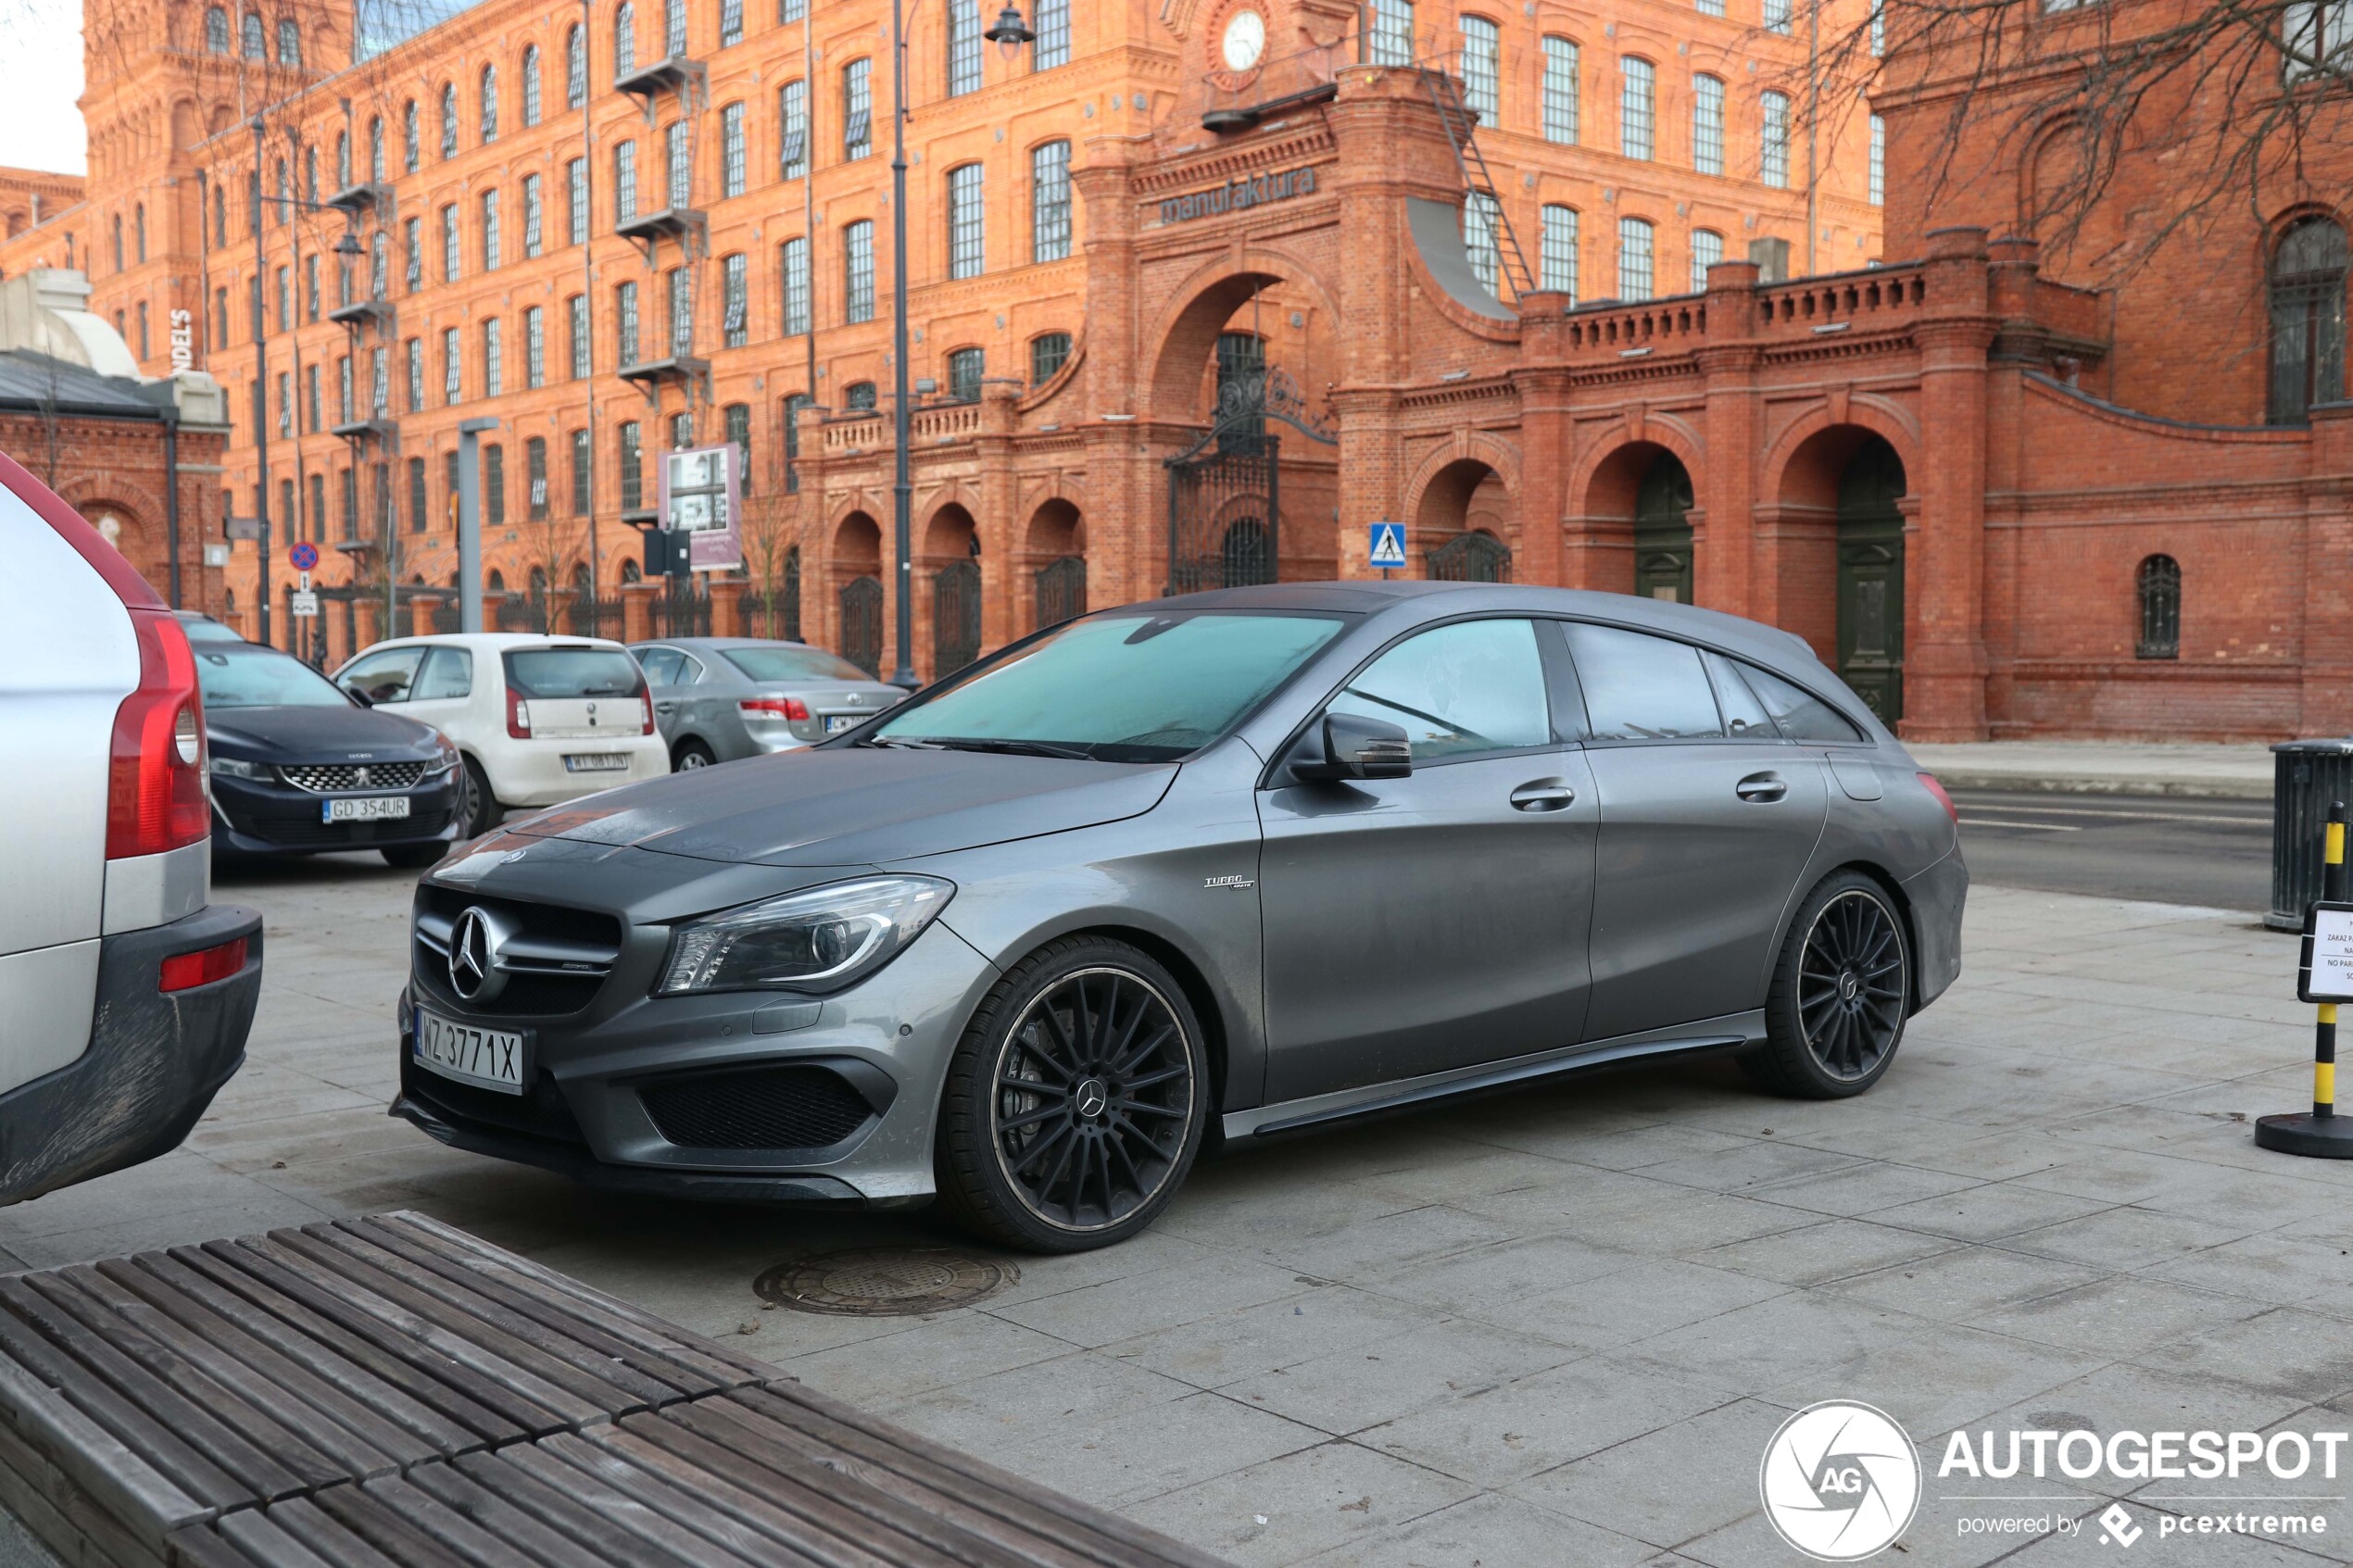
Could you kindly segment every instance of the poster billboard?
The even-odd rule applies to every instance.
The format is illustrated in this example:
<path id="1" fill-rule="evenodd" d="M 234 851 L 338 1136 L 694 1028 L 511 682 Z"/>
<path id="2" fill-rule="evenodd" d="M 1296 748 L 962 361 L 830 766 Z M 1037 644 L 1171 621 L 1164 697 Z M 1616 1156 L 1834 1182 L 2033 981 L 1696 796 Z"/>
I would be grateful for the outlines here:
<path id="1" fill-rule="evenodd" d="M 658 503 L 664 529 L 688 533 L 690 565 L 695 571 L 731 570 L 741 567 L 741 452 L 733 443 L 665 452 L 660 463 Z"/>

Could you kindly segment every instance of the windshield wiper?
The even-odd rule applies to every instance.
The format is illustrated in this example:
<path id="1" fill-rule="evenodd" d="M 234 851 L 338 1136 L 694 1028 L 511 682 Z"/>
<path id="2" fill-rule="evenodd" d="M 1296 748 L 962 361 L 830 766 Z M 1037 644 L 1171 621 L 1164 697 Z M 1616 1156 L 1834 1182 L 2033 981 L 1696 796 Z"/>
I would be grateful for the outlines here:
<path id="1" fill-rule="evenodd" d="M 1044 757 L 1077 760 L 1095 760 L 1090 750 L 1062 744 L 1037 740 L 987 737 L 941 737 L 935 743 L 942 748 Z"/>
<path id="2" fill-rule="evenodd" d="M 860 747 L 937 750 L 947 749 L 941 745 L 933 741 L 892 735 L 863 737 L 849 744 Z"/>

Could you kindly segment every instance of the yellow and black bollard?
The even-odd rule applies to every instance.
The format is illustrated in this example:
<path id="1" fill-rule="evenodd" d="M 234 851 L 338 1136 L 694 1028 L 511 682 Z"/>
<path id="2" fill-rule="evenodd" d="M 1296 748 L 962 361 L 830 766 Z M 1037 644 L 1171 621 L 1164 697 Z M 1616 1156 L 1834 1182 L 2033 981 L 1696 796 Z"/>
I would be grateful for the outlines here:
<path id="1" fill-rule="evenodd" d="M 2298 998 L 2316 1004 L 2314 1085 L 2311 1112 L 2266 1116 L 2257 1121 L 2255 1135 L 2258 1146 L 2287 1153 L 2322 1158 L 2353 1158 L 2353 1118 L 2338 1118 L 2334 1103 L 2335 1045 L 2338 1002 L 2353 999 L 2353 903 L 2347 902 L 2347 807 L 2342 801 L 2330 806 L 2324 842 L 2324 863 L 2322 897 L 2307 909 L 2299 971 Z"/>

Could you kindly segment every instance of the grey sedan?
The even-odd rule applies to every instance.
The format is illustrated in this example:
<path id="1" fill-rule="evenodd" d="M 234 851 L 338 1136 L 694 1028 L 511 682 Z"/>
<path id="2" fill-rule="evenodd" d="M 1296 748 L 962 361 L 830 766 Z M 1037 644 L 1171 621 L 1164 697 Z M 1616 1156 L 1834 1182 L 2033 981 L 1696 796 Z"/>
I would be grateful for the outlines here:
<path id="1" fill-rule="evenodd" d="M 679 638 L 630 645 L 651 688 L 659 730 L 670 746 L 674 771 L 806 746 L 855 726 L 906 696 L 900 688 L 875 681 L 857 667 L 823 649 L 795 642 L 746 638 Z"/>
<path id="2" fill-rule="evenodd" d="M 1950 801 L 1852 693 L 1795 636 L 1718 613 L 1627 596 L 1533 588 L 1397 582 L 1284 584 L 1173 598 L 1089 615 L 1018 642 L 844 735 L 736 766 L 621 788 L 510 824 L 427 874 L 416 894 L 396 1112 L 447 1143 L 619 1186 L 698 1197 L 906 1206 L 934 1201 L 995 1242 L 1055 1252 L 1132 1236 L 1164 1207 L 1202 1149 L 1610 1065 L 1725 1052 L 1769 1092 L 1825 1099 L 1861 1093 L 1890 1070 L 1909 1019 L 1955 979 L 1967 882 Z"/>

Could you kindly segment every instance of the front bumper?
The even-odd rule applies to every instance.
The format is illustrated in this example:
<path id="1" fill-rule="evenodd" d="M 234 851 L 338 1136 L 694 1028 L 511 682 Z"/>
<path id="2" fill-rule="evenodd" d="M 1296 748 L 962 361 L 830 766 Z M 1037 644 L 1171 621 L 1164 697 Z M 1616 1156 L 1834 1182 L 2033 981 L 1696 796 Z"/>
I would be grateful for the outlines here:
<path id="1" fill-rule="evenodd" d="M 103 937 L 91 1038 L 82 1056 L 61 1068 L 0 1097 L 0 1202 L 19 1201 L 155 1158 L 177 1147 L 240 1064 L 258 1000 L 263 963 L 261 917 L 252 909 L 213 905 L 171 923 Z M 233 941 L 242 935 L 248 945 L 241 971 L 211 984 L 168 994 L 157 989 L 163 959 Z"/>
<path id="2" fill-rule="evenodd" d="M 771 992 L 658 997 L 647 994 L 668 939 L 664 928 L 635 929 L 594 1003 L 569 1016 L 546 1017 L 470 1010 L 417 959 L 400 1011 L 401 1090 L 389 1110 L 449 1146 L 536 1166 L 604 1186 L 691 1198 L 770 1202 L 844 1202 L 893 1207 L 926 1202 L 934 1192 L 933 1130 L 944 1074 L 965 1022 L 998 973 L 991 964 L 937 922 L 888 966 L 849 992 L 814 999 Z M 819 1146 L 719 1147 L 682 1140 L 711 1110 L 679 1111 L 680 1097 L 723 1095 L 782 1078 L 824 1087 L 830 1107 L 852 1111 L 827 1124 Z M 414 1010 L 420 1004 L 453 1022 L 528 1032 L 520 1097 L 451 1079 L 416 1063 Z M 774 1120 L 791 1122 L 795 1108 L 784 1105 Z"/>
<path id="3" fill-rule="evenodd" d="M 329 823 L 322 821 L 321 802 L 334 797 L 276 782 L 246 780 L 218 773 L 211 776 L 215 855 L 270 855 L 304 854 L 455 842 L 464 831 L 459 819 L 459 774 L 454 768 L 407 791 L 350 791 L 361 796 L 406 795 L 410 802 L 409 818 L 373 822 Z"/>

